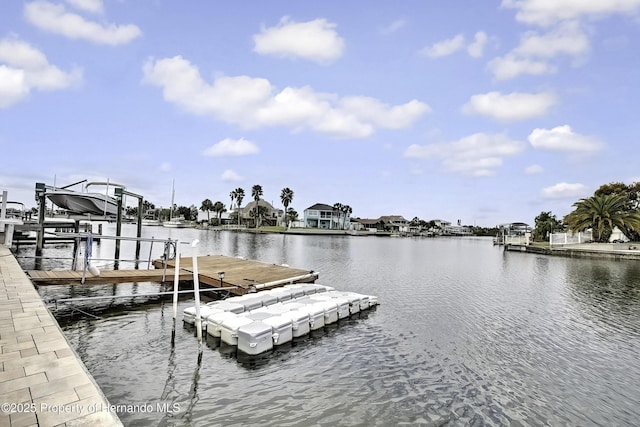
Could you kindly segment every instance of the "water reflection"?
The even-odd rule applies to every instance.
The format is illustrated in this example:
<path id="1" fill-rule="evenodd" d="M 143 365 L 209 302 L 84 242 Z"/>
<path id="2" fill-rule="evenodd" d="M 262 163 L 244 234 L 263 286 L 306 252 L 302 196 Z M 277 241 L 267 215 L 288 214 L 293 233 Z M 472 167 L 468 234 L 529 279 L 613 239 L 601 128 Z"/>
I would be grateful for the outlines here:
<path id="1" fill-rule="evenodd" d="M 587 263 L 572 263 L 568 270 L 567 281 L 574 306 L 578 309 L 583 316 L 591 321 L 597 321 L 603 325 L 609 325 L 616 329 L 623 328 L 628 330 L 628 332 L 635 333 L 638 326 L 636 322 L 640 313 L 640 308 L 638 302 L 640 298 L 640 265 L 633 261 L 627 261 L 609 262 L 597 260 Z"/>

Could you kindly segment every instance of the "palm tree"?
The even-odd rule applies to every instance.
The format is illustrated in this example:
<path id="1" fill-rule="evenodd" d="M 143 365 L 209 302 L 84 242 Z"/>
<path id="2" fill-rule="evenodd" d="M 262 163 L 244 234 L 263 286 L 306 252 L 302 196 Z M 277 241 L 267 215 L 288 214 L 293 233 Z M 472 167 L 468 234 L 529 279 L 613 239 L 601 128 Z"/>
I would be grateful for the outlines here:
<path id="1" fill-rule="evenodd" d="M 216 212 L 218 221 L 218 225 L 220 225 L 221 221 L 221 214 L 226 211 L 226 208 L 224 204 L 220 201 L 216 201 L 213 205 L 213 211 Z"/>
<path id="2" fill-rule="evenodd" d="M 261 211 L 258 209 L 260 197 L 263 195 L 263 190 L 261 185 L 254 185 L 252 188 L 251 193 L 253 198 L 256 203 L 256 208 L 255 206 L 257 220 L 256 224 L 256 228 L 260 226 L 261 221 Z"/>
<path id="3" fill-rule="evenodd" d="M 341 217 L 343 208 L 345 206 L 340 203 L 334 203 L 333 208 L 333 213 L 337 213 L 338 214 L 338 218 L 336 222 L 335 220 L 335 224 L 339 224 L 340 222 Z"/>
<path id="4" fill-rule="evenodd" d="M 298 219 L 298 214 L 296 210 L 292 208 L 289 208 L 287 211 L 286 215 L 289 225 L 293 222 L 297 221 Z"/>
<path id="5" fill-rule="evenodd" d="M 258 221 L 266 214 L 268 210 L 266 206 L 258 205 L 257 205 L 250 211 L 249 215 L 253 218 L 254 218 L 256 223 L 256 227 L 258 227 Z"/>
<path id="6" fill-rule="evenodd" d="M 342 213 L 344 214 L 342 226 L 343 231 L 346 227 L 346 220 L 349 215 L 353 212 L 351 207 L 348 205 L 343 205 L 342 209 Z"/>
<path id="7" fill-rule="evenodd" d="M 207 198 L 208 199 L 203 200 L 201 205 L 200 210 L 207 213 L 208 222 L 210 222 L 210 211 L 214 210 L 214 205 L 211 200 Z"/>
<path id="8" fill-rule="evenodd" d="M 572 232 L 579 232 L 591 228 L 595 234 L 594 240 L 598 242 L 607 242 L 614 227 L 618 227 L 622 230 L 626 229 L 635 230 L 640 230 L 640 213 L 637 211 L 629 211 L 625 210 L 626 199 L 622 196 L 613 194 L 595 195 L 591 197 L 581 199 L 573 205 L 576 209 L 564 217 L 564 222 Z"/>
<path id="9" fill-rule="evenodd" d="M 233 210 L 233 205 L 236 198 L 236 191 L 234 190 L 230 192 L 229 196 L 231 201 L 229 209 L 232 210 Z"/>
<path id="10" fill-rule="evenodd" d="M 242 225 L 241 224 L 241 207 L 243 199 L 245 195 L 244 189 L 240 188 L 236 188 L 233 192 L 235 193 L 235 199 L 237 203 L 238 211 L 238 226 Z"/>
<path id="11" fill-rule="evenodd" d="M 283 205 L 285 214 L 288 212 L 288 207 L 290 204 L 294 196 L 294 192 L 289 188 L 287 187 L 282 189 L 280 197 Z"/>

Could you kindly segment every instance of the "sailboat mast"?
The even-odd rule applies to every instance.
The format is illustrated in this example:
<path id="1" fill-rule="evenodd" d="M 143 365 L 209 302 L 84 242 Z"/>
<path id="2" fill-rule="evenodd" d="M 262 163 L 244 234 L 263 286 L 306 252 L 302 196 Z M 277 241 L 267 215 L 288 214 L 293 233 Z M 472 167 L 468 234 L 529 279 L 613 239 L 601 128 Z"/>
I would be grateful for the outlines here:
<path id="1" fill-rule="evenodd" d="M 172 182 L 172 193 L 171 197 L 170 216 L 170 220 L 172 220 L 174 207 L 175 186 L 175 178 Z"/>

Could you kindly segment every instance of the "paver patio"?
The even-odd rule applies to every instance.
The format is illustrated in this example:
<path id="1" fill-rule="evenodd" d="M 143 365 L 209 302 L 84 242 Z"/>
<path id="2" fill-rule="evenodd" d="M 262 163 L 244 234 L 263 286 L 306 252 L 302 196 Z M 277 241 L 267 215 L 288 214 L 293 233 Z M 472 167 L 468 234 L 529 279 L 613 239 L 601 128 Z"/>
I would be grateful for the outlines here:
<path id="1" fill-rule="evenodd" d="M 58 324 L 45 305 L 37 291 L 8 248 L 0 244 L 0 426 L 123 426 L 116 414 L 108 410 L 110 404 L 84 365 L 64 336 Z"/>

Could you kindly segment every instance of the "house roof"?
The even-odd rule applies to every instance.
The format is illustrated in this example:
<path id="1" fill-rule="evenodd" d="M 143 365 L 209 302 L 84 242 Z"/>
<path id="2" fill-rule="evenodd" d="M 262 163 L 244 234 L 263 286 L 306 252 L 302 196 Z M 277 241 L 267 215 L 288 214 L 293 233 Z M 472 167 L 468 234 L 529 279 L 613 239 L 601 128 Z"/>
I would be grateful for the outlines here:
<path id="1" fill-rule="evenodd" d="M 333 207 L 326 204 L 318 203 L 315 204 L 307 208 L 306 210 L 312 210 L 329 211 L 333 211 Z"/>
<path id="2" fill-rule="evenodd" d="M 390 215 L 386 216 L 381 216 L 378 221 L 389 222 L 391 223 L 396 222 L 408 222 L 403 216 L 399 215 Z"/>
<path id="3" fill-rule="evenodd" d="M 358 222 L 364 225 L 373 225 L 381 223 L 381 220 L 379 219 L 368 219 L 362 218 L 364 219 L 351 220 L 354 222 Z"/>
<path id="4" fill-rule="evenodd" d="M 273 207 L 270 203 L 263 199 L 258 200 L 258 205 L 267 207 L 270 211 L 276 210 L 280 210 Z M 252 201 L 246 204 L 242 209 L 248 211 L 254 208 L 256 204 L 256 203 L 253 199 Z"/>

